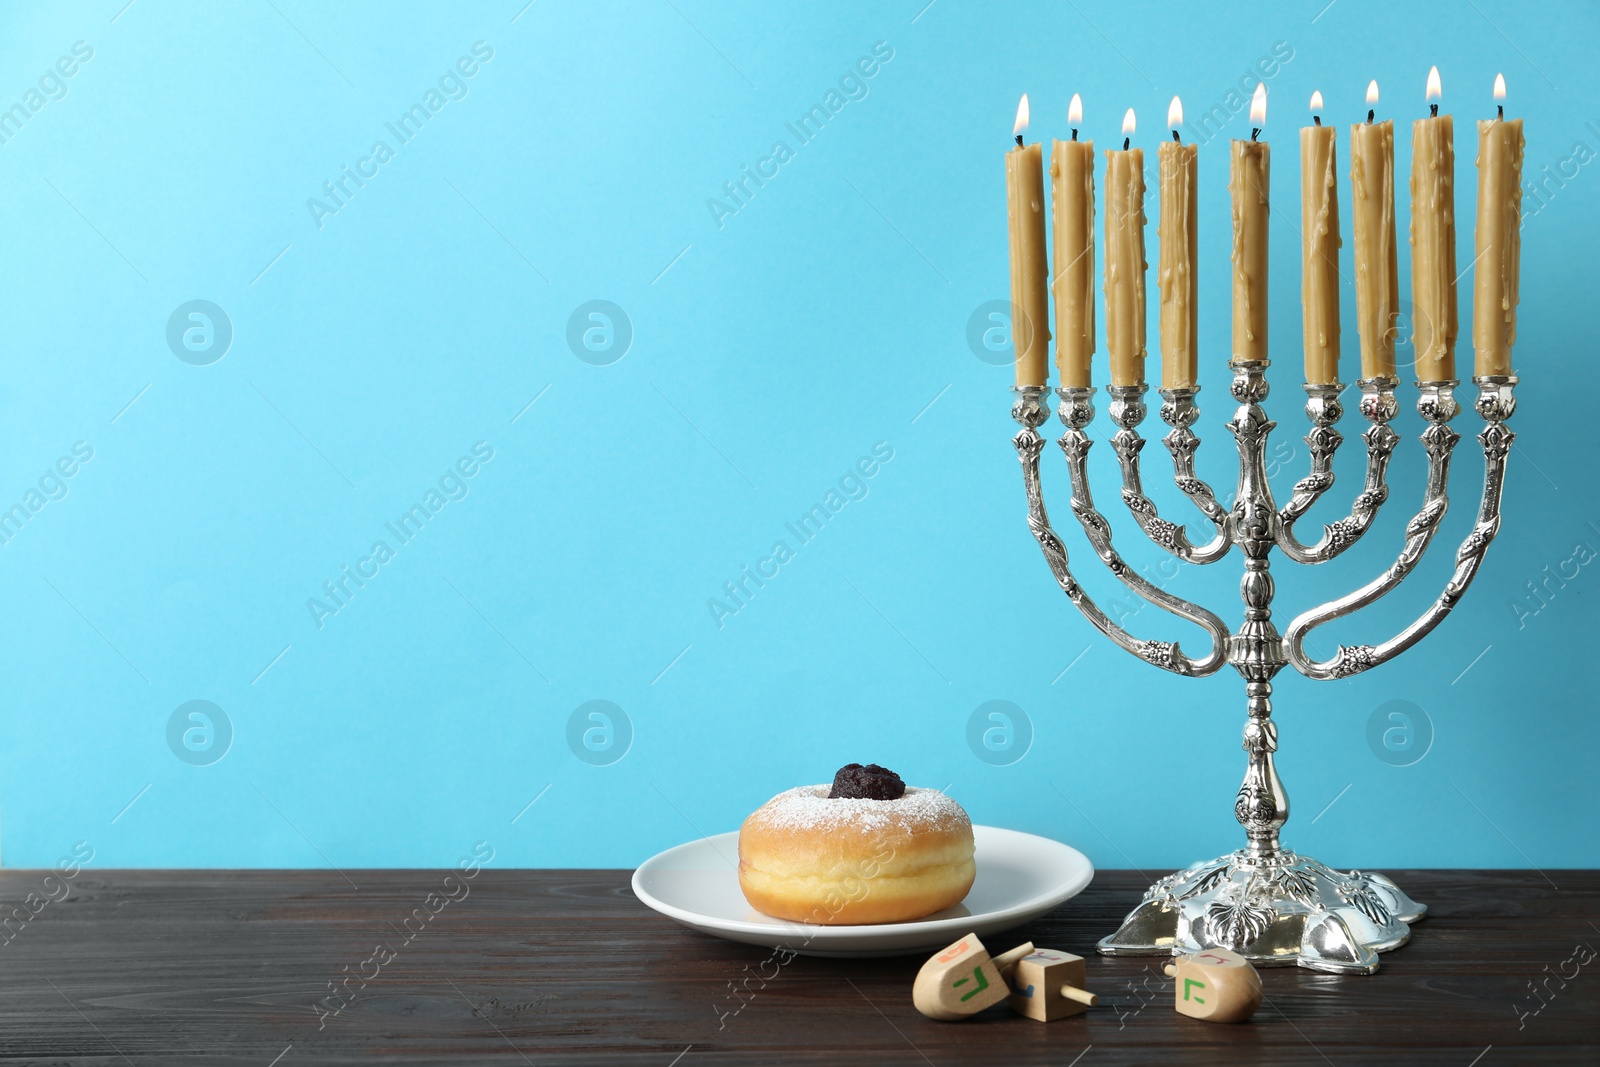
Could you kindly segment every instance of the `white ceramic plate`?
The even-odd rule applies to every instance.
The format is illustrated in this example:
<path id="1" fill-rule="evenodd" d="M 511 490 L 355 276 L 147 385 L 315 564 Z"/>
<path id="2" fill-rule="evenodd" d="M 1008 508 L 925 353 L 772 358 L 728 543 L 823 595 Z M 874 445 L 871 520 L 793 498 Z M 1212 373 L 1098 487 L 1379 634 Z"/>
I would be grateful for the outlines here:
<path id="1" fill-rule="evenodd" d="M 986 826 L 974 826 L 976 879 L 963 903 L 916 921 L 875 925 L 821 926 L 776 919 L 757 912 L 746 902 L 737 880 L 738 832 L 730 832 L 674 847 L 646 861 L 634 873 L 631 886 L 639 899 L 651 908 L 701 932 L 736 941 L 768 947 L 785 947 L 805 955 L 832 957 L 864 957 L 912 954 L 942 947 L 971 932 L 983 936 L 1010 929 L 1049 912 L 1084 889 L 1093 877 L 1092 863 L 1080 852 L 1062 843 L 1028 833 Z"/>

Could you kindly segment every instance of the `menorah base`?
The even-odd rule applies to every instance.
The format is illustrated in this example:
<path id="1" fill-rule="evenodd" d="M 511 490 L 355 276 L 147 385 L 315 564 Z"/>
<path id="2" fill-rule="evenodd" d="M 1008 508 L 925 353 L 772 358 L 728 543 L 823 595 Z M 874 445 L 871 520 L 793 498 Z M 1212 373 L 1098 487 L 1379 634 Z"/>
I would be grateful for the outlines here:
<path id="1" fill-rule="evenodd" d="M 1188 954 L 1219 946 L 1239 952 L 1258 966 L 1297 966 L 1329 973 L 1370 974 L 1379 970 L 1378 953 L 1396 949 L 1410 940 L 1410 924 L 1423 918 L 1427 911 L 1381 874 L 1336 871 L 1315 860 L 1282 849 L 1270 858 L 1254 857 L 1242 850 L 1158 879 L 1116 933 L 1097 943 L 1103 955 L 1119 956 Z"/>

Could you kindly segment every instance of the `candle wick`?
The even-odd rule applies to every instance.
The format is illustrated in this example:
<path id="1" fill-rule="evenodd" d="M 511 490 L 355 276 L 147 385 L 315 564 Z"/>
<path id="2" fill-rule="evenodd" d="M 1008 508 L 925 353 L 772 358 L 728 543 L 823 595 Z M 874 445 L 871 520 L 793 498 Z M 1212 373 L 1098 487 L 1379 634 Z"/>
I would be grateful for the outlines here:
<path id="1" fill-rule="evenodd" d="M 1258 138 L 1260 132 L 1260 128 L 1253 128 L 1251 135 L 1251 141 L 1256 142 Z"/>
<path id="2" fill-rule="evenodd" d="M 1369 125 L 1373 123 L 1375 114 L 1373 109 L 1369 109 L 1366 121 Z"/>
<path id="3" fill-rule="evenodd" d="M 1072 128 L 1071 133 L 1071 138 L 1074 142 L 1078 140 L 1078 128 Z"/>
<path id="4" fill-rule="evenodd" d="M 1503 120 L 1503 112 L 1504 110 L 1503 105 L 1497 105 L 1497 117 Z"/>
<path id="5" fill-rule="evenodd" d="M 1320 127 L 1322 123 L 1320 115 L 1314 115 L 1313 117 L 1314 125 Z"/>
<path id="6" fill-rule="evenodd" d="M 1438 113 L 1438 104 L 1433 102 L 1430 106 L 1430 117 L 1437 117 Z"/>
<path id="7" fill-rule="evenodd" d="M 1131 138 L 1125 137 L 1124 142 L 1124 151 L 1128 151 L 1130 144 Z"/>
<path id="8" fill-rule="evenodd" d="M 1181 138 L 1178 129 L 1172 129 L 1172 135 L 1174 142 L 1181 143 Z"/>
<path id="9" fill-rule="evenodd" d="M 1023 135 L 1017 134 L 1015 138 L 1016 143 L 1019 148 L 1024 147 L 1024 142 Z"/>

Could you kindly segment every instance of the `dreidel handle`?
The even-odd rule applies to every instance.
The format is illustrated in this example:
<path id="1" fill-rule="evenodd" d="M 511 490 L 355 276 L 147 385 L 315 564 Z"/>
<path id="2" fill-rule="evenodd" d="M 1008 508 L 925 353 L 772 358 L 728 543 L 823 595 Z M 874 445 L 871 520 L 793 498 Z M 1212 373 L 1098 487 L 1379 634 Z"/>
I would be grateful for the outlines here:
<path id="1" fill-rule="evenodd" d="M 1003 976 L 1009 979 L 1010 972 L 1020 960 L 1032 953 L 1035 947 L 1032 942 L 1028 942 L 1013 949 L 991 958 L 992 962 Z"/>
<path id="2" fill-rule="evenodd" d="M 1060 987 L 1060 995 L 1076 1002 L 1089 1006 L 1096 1006 L 1099 1002 L 1098 996 L 1086 990 L 1065 984 Z"/>

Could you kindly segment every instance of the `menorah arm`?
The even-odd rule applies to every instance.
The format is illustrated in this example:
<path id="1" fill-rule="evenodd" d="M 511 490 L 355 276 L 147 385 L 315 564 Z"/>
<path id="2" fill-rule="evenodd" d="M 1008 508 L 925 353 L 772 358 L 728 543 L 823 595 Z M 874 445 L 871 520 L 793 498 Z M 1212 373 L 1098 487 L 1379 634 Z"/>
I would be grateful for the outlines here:
<path id="1" fill-rule="evenodd" d="M 1488 423 L 1478 437 L 1485 455 L 1484 488 L 1475 525 L 1457 550 L 1455 568 L 1442 593 L 1417 619 L 1391 639 L 1376 645 L 1340 646 L 1332 659 L 1317 662 L 1304 654 L 1304 639 L 1312 629 L 1371 603 L 1393 588 L 1416 566 L 1442 519 L 1447 503 L 1445 488 L 1450 448 L 1459 437 L 1445 425 L 1458 408 L 1448 394 L 1451 383 L 1441 386 L 1432 401 L 1433 413 L 1423 411 L 1433 424 L 1422 435 L 1430 457 L 1428 491 L 1423 508 L 1407 527 L 1407 541 L 1398 559 L 1383 575 L 1353 593 L 1296 617 L 1283 637 L 1290 662 L 1304 675 L 1318 680 L 1349 677 L 1383 663 L 1405 651 L 1432 631 L 1460 600 L 1476 574 L 1498 529 L 1506 459 L 1515 435 L 1503 425 L 1514 410 L 1514 376 L 1482 376 L 1476 379 L 1480 394 L 1475 407 Z"/>
<path id="2" fill-rule="evenodd" d="M 1363 378 L 1358 384 L 1362 391 L 1361 411 L 1371 424 L 1363 435 L 1367 448 L 1367 464 L 1364 484 L 1347 517 L 1325 525 L 1322 537 L 1313 545 L 1304 545 L 1293 533 L 1294 524 L 1333 484 L 1332 458 L 1343 439 L 1334 426 L 1343 413 L 1338 397 L 1343 388 L 1339 383 L 1307 384 L 1307 413 L 1314 426 L 1304 439 L 1311 453 L 1311 472 L 1295 486 L 1291 500 L 1280 509 L 1280 520 L 1276 543 L 1296 563 L 1313 564 L 1330 560 L 1358 541 L 1371 526 L 1387 496 L 1386 471 L 1398 436 L 1387 424 L 1396 414 L 1393 377 Z"/>
<path id="3" fill-rule="evenodd" d="M 1140 639 L 1124 630 L 1091 600 L 1070 572 L 1064 545 L 1049 524 L 1044 507 L 1039 476 L 1039 459 L 1044 440 L 1036 430 L 1048 415 L 1040 401 L 1044 388 L 1027 386 L 1016 389 L 1020 396 L 1012 415 L 1024 428 L 1014 439 L 1022 463 L 1029 506 L 1029 523 L 1059 584 L 1088 620 L 1123 648 L 1160 668 L 1182 675 L 1205 676 L 1215 672 L 1228 661 L 1229 628 L 1218 616 L 1155 586 L 1130 568 L 1113 549 L 1109 525 L 1092 504 L 1084 461 L 1090 443 L 1082 428 L 1093 418 L 1092 389 L 1062 388 L 1061 418 L 1068 427 L 1059 442 L 1067 457 L 1072 488 L 1071 506 L 1101 561 L 1133 592 L 1155 606 L 1206 629 L 1212 640 L 1210 651 L 1198 660 L 1183 654 L 1177 642 Z"/>
<path id="4" fill-rule="evenodd" d="M 1147 413 L 1143 398 L 1146 387 L 1141 384 L 1133 386 L 1110 385 L 1108 390 L 1113 398 L 1110 407 L 1111 418 L 1120 427 L 1110 440 L 1118 457 L 1123 481 L 1122 499 L 1137 523 L 1151 541 L 1185 562 L 1206 564 L 1220 559 L 1228 553 L 1232 543 L 1223 525 L 1218 523 L 1212 540 L 1198 547 L 1192 543 L 1184 526 L 1161 518 L 1154 503 L 1144 493 L 1138 455 L 1146 442 L 1137 429 Z M 1210 488 L 1199 482 L 1199 487 L 1209 496 Z M 1212 499 L 1219 515 L 1227 514 Z"/>
<path id="5" fill-rule="evenodd" d="M 1173 457 L 1174 480 L 1176 485 L 1212 523 L 1217 537 L 1224 542 L 1215 558 L 1221 558 L 1233 541 L 1229 533 L 1229 510 L 1217 502 L 1213 489 L 1195 474 L 1195 455 L 1201 440 L 1190 429 L 1200 413 L 1194 399 L 1199 386 L 1181 388 L 1161 389 L 1163 401 L 1159 416 L 1172 428 L 1162 441 Z M 1196 551 L 1202 554 L 1212 550 L 1213 543 Z"/>

